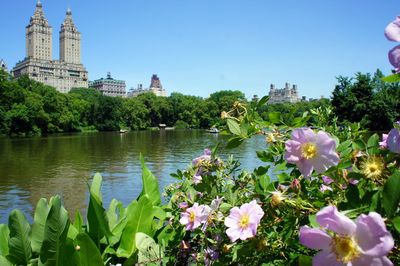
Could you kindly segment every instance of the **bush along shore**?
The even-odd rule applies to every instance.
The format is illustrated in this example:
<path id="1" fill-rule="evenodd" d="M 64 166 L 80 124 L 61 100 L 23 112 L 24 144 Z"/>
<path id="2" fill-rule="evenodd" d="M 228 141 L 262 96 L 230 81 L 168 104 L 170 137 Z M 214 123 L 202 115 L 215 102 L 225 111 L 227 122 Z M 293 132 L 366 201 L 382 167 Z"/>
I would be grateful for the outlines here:
<path id="1" fill-rule="evenodd" d="M 295 118 L 288 124 L 281 121 L 266 121 L 259 116 L 257 110 L 267 102 L 267 96 L 255 104 L 234 103 L 233 108 L 222 115 L 232 136 L 226 146 L 235 147 L 253 136 L 261 134 L 265 136 L 266 146 L 256 153 L 265 164 L 251 172 L 241 169 L 239 162 L 231 158 L 225 162 L 217 156 L 217 147 L 212 150 L 207 149 L 193 160 L 190 167 L 172 174 L 178 181 L 168 186 L 164 193 L 166 204 L 162 204 L 157 179 L 147 168 L 142 157 L 142 193 L 126 207 L 114 198 L 106 209 L 103 205 L 101 190 L 102 179 L 99 173 L 95 175 L 89 187 L 90 196 L 86 219 L 76 212 L 74 222 L 70 218 L 58 195 L 48 200 L 42 199 L 37 203 L 32 226 L 20 210 L 10 212 L 8 224 L 0 224 L 0 265 L 258 265 L 398 265 L 400 261 L 400 252 L 398 245 L 400 230 L 400 123 L 396 123 L 387 135 L 379 136 L 375 134 L 367 138 L 357 125 L 338 126 L 330 109 L 319 108 Z"/>

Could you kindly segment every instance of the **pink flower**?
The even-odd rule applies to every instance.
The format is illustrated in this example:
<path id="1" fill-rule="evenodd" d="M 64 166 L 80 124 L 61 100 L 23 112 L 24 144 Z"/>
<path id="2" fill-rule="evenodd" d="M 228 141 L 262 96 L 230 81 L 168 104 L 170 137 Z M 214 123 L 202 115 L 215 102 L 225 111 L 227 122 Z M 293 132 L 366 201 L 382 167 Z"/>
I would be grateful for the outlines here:
<path id="1" fill-rule="evenodd" d="M 326 175 L 322 176 L 322 179 L 325 184 L 328 185 L 336 181 L 333 180 L 333 179 L 328 176 L 324 176 Z"/>
<path id="2" fill-rule="evenodd" d="M 400 69 L 400 45 L 398 45 L 390 50 L 388 54 L 389 61 L 394 68 L 396 73 L 399 73 Z"/>
<path id="3" fill-rule="evenodd" d="M 182 212 L 180 222 L 181 224 L 186 226 L 186 230 L 188 230 L 192 231 L 201 225 L 201 224 L 206 222 L 209 214 L 210 209 L 208 206 L 202 205 L 198 205 L 198 203 L 193 203 L 195 204 L 191 207 L 186 209 L 185 212 Z"/>
<path id="4" fill-rule="evenodd" d="M 192 162 L 193 166 L 199 166 L 204 162 L 210 162 L 211 160 L 211 151 L 208 149 L 204 149 L 203 153 L 204 154 L 194 159 L 193 160 Z"/>
<path id="5" fill-rule="evenodd" d="M 387 138 L 387 143 L 388 149 L 392 152 L 396 153 L 400 153 L 400 130 L 396 128 L 394 128 L 390 130 L 390 131 Z"/>
<path id="6" fill-rule="evenodd" d="M 379 143 L 380 148 L 385 149 L 383 148 L 387 148 L 387 140 L 388 134 L 382 134 L 382 141 L 380 142 Z"/>
<path id="7" fill-rule="evenodd" d="M 322 192 L 324 192 L 328 190 L 331 191 L 332 191 L 334 190 L 330 187 L 326 185 L 323 184 L 321 185 L 319 190 Z"/>
<path id="8" fill-rule="evenodd" d="M 234 242 L 238 239 L 244 240 L 248 238 L 254 237 L 256 234 L 257 228 L 264 213 L 262 209 L 256 202 L 256 199 L 248 203 L 243 204 L 240 208 L 236 207 L 232 208 L 229 215 L 225 220 L 224 223 L 228 228 L 226 232 L 231 241 Z"/>
<path id="9" fill-rule="evenodd" d="M 389 251 L 394 247 L 394 241 L 392 235 L 387 230 L 384 222 L 380 214 L 371 211 L 368 215 L 362 214 L 357 218 L 355 222 L 339 212 L 335 206 L 328 206 L 319 211 L 316 218 L 318 223 L 324 228 L 322 229 L 311 228 L 303 225 L 300 229 L 300 243 L 309 248 L 321 250 L 313 259 L 313 265 L 356 266 L 372 265 L 381 266 L 388 266 L 393 264 L 386 256 Z M 327 230 L 333 232 L 328 235 Z"/>
<path id="10" fill-rule="evenodd" d="M 326 133 L 322 131 L 315 133 L 311 128 L 301 128 L 293 130 L 290 140 L 286 141 L 285 146 L 286 151 L 285 154 L 285 159 L 290 163 L 296 164 L 303 175 L 309 178 L 314 168 L 319 173 L 323 173 L 330 167 L 338 164 L 339 160 L 339 156 L 336 152 L 336 142 Z"/>
<path id="11" fill-rule="evenodd" d="M 397 16 L 395 20 L 388 24 L 386 28 L 384 33 L 387 39 L 391 41 L 400 42 L 400 16 Z"/>
<path id="12" fill-rule="evenodd" d="M 202 176 L 197 174 L 195 174 L 192 179 L 192 180 L 194 184 L 198 184 L 202 182 Z"/>

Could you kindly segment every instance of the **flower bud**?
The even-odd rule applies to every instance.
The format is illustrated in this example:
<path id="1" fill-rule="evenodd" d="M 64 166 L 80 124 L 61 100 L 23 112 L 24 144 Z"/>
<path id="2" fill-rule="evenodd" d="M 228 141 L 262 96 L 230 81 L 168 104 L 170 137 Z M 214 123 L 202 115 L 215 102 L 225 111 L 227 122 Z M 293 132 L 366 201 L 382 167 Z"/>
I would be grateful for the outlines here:
<path id="1" fill-rule="evenodd" d="M 79 251 L 81 248 L 78 244 L 75 248 L 76 251 Z"/>
<path id="2" fill-rule="evenodd" d="M 299 180 L 300 179 L 295 178 L 297 179 L 294 179 L 291 183 L 290 187 L 294 192 L 298 193 L 301 189 L 301 184 Z"/>

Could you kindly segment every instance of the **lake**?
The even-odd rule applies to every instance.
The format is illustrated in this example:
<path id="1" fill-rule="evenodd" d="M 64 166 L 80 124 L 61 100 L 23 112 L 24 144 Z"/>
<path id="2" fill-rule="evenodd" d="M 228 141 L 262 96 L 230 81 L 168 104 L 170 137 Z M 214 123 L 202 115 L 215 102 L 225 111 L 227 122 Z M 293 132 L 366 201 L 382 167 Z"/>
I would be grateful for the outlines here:
<path id="1" fill-rule="evenodd" d="M 192 159 L 202 154 L 204 148 L 211 148 L 219 142 L 226 142 L 229 136 L 218 134 L 211 134 L 202 130 L 168 130 L 166 131 L 141 131 L 122 134 L 115 132 L 108 132 L 54 135 L 46 137 L 34 138 L 17 138 L 13 139 L 5 138 L 0 138 L 0 223 L 7 223 L 8 215 L 10 211 L 16 208 L 20 209 L 32 219 L 32 212 L 37 201 L 43 197 L 48 198 L 56 194 L 61 195 L 65 206 L 71 216 L 77 210 L 85 210 L 88 202 L 88 183 L 97 171 L 103 175 L 103 184 L 102 189 L 104 205 L 106 208 L 113 197 L 119 199 L 126 205 L 138 196 L 141 190 L 141 172 L 139 154 L 143 153 L 147 165 L 159 181 L 161 193 L 164 187 L 176 180 L 169 175 L 179 169 L 186 169 L 191 163 Z M 265 140 L 261 135 L 245 142 L 237 148 L 230 150 L 221 148 L 219 152 L 220 156 L 225 159 L 232 154 L 242 163 L 241 168 L 251 170 L 263 163 L 256 158 L 255 151 L 266 147 Z"/>

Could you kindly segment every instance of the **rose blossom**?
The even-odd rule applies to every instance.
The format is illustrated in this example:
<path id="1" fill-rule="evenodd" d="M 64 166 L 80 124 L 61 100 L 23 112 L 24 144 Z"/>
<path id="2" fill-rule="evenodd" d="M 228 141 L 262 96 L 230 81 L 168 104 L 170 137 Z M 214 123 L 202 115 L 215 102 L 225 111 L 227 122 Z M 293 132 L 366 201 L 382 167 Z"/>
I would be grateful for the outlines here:
<path id="1" fill-rule="evenodd" d="M 234 242 L 238 239 L 244 240 L 248 238 L 254 237 L 256 234 L 257 228 L 264 213 L 262 209 L 256 202 L 256 199 L 248 203 L 243 204 L 240 208 L 236 207 L 232 208 L 229 215 L 225 220 L 224 223 L 228 228 L 226 232 L 231 241 Z"/>
<path id="2" fill-rule="evenodd" d="M 201 165 L 202 162 L 207 162 L 211 161 L 211 154 L 212 154 L 211 150 L 207 149 L 204 149 L 203 155 L 200 156 L 196 158 L 192 161 L 192 163 L 194 166 L 198 166 Z"/>
<path id="3" fill-rule="evenodd" d="M 387 148 L 387 140 L 388 134 L 382 134 L 382 140 L 383 141 L 379 142 L 379 147 L 382 149 Z"/>
<path id="4" fill-rule="evenodd" d="M 400 42 L 400 16 L 397 16 L 395 20 L 388 24 L 386 28 L 384 33 L 387 39 L 391 41 Z"/>
<path id="5" fill-rule="evenodd" d="M 395 153 L 400 153 L 400 130 L 396 128 L 394 128 L 390 130 L 390 131 L 387 138 L 387 145 L 389 150 Z"/>
<path id="6" fill-rule="evenodd" d="M 313 265 L 362 266 L 367 265 L 386 266 L 393 265 L 391 261 L 385 256 L 394 246 L 394 241 L 392 235 L 387 230 L 384 222 L 380 214 L 371 211 L 368 215 L 362 214 L 357 218 L 355 222 L 339 212 L 335 206 L 328 206 L 319 211 L 316 216 L 317 222 L 321 225 L 323 229 L 311 228 L 303 225 L 300 229 L 300 243 L 309 248 L 321 250 L 313 259 Z M 327 230 L 333 232 L 328 235 Z"/>
<path id="7" fill-rule="evenodd" d="M 285 159 L 290 163 L 296 164 L 303 175 L 309 178 L 314 168 L 319 173 L 323 173 L 330 167 L 338 164 L 339 160 L 339 156 L 336 152 L 336 142 L 326 133 L 322 131 L 315 133 L 311 128 L 301 128 L 293 130 L 290 140 L 286 141 L 285 146 L 286 151 L 285 154 Z"/>
<path id="8" fill-rule="evenodd" d="M 182 212 L 180 222 L 181 224 L 186 226 L 186 230 L 188 230 L 192 231 L 201 225 L 201 224 L 206 222 L 209 212 L 210 208 L 208 206 L 204 205 L 198 205 L 198 203 L 193 203 L 195 204 L 191 207 L 186 209 L 185 212 Z"/>

